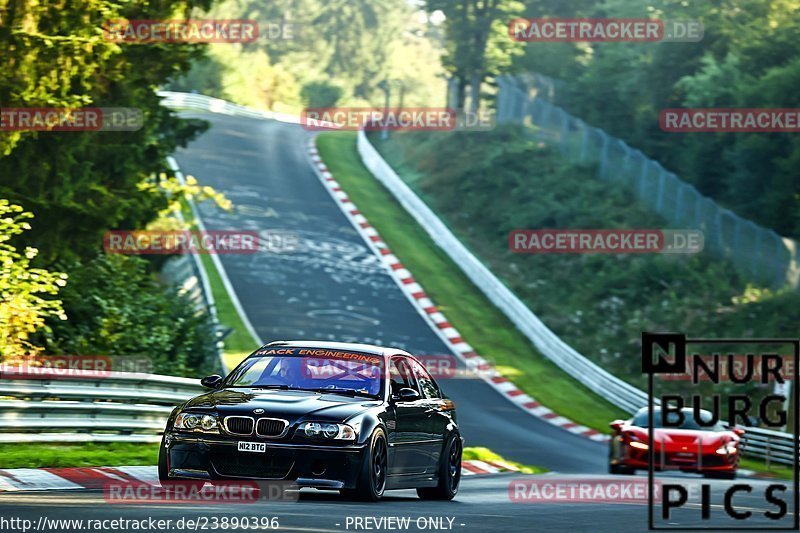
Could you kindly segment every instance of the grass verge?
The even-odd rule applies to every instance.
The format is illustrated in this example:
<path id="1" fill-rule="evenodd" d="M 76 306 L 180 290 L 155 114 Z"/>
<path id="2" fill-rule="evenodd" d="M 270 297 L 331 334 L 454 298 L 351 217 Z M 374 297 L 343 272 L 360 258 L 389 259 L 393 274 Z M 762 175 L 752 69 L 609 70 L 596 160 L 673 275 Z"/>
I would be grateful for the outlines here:
<path id="1" fill-rule="evenodd" d="M 524 464 L 508 460 L 487 448 L 483 447 L 466 447 L 463 451 L 462 460 L 477 460 L 505 464 L 515 468 L 521 473 L 530 474 L 540 474 L 550 471 L 542 467 Z"/>
<path id="2" fill-rule="evenodd" d="M 227 367 L 232 369 L 243 359 L 252 352 L 257 343 L 248 332 L 226 289 L 222 283 L 222 279 L 210 256 L 202 255 L 201 260 L 209 279 L 209 283 L 216 305 L 218 321 L 224 326 L 232 330 L 224 340 L 224 352 L 223 356 Z"/>
<path id="3" fill-rule="evenodd" d="M 758 473 L 760 477 L 767 477 L 781 479 L 793 479 L 793 467 L 772 463 L 769 467 L 760 459 L 750 459 L 742 457 L 740 459 L 740 468 L 753 471 Z"/>
<path id="4" fill-rule="evenodd" d="M 231 330 L 224 340 L 224 350 L 223 355 L 225 363 L 228 368 L 233 368 L 243 359 L 252 352 L 257 342 L 248 332 L 242 319 L 234 305 L 211 256 L 207 254 L 200 254 L 200 260 L 207 274 L 212 294 L 215 301 L 218 321 L 226 328 Z M 197 225 L 188 203 L 182 200 L 181 204 L 182 215 L 192 229 L 196 229 Z"/>
<path id="5" fill-rule="evenodd" d="M 394 252 L 409 269 L 466 341 L 481 355 L 494 363 L 497 369 L 528 394 L 561 415 L 604 432 L 609 432 L 608 422 L 623 416 L 622 412 L 569 377 L 537 351 L 523 334 L 475 286 L 362 164 L 355 148 L 355 133 L 336 132 L 319 135 L 317 143 L 320 155 L 341 186 Z"/>
<path id="6" fill-rule="evenodd" d="M 102 466 L 124 466 L 157 465 L 159 443 L 113 443 L 78 443 L 60 444 L 18 443 L 0 444 L 0 468 L 6 469 L 17 468 L 77 467 Z"/>

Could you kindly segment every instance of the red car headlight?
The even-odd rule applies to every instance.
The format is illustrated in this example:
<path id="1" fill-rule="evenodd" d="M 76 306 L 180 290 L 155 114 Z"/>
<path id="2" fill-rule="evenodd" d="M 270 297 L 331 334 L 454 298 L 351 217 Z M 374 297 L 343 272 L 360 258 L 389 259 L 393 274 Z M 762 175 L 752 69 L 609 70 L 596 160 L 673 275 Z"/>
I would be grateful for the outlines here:
<path id="1" fill-rule="evenodd" d="M 733 442 L 728 442 L 717 449 L 715 453 L 721 455 L 732 455 L 738 453 L 738 447 L 737 443 Z"/>
<path id="2" fill-rule="evenodd" d="M 642 450 L 648 450 L 649 448 L 648 444 L 642 441 L 638 436 L 631 434 L 629 437 L 629 441 L 628 443 L 630 447 Z"/>

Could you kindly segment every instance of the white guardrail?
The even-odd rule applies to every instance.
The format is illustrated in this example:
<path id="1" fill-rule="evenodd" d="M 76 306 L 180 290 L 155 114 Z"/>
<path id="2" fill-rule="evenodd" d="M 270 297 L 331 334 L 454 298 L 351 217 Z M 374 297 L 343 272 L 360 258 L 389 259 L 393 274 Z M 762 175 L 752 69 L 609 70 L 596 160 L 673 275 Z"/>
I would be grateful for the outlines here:
<path id="1" fill-rule="evenodd" d="M 55 373 L 45 374 L 49 369 L 45 369 L 40 373 L 0 372 L 0 442 L 81 442 L 104 441 L 158 442 L 169 414 L 178 403 L 206 391 L 200 384 L 199 380 L 151 374 L 113 372 L 96 373 L 71 370 L 61 376 Z"/>
<path id="2" fill-rule="evenodd" d="M 206 111 L 215 113 L 261 119 L 270 119 L 282 122 L 299 124 L 301 120 L 298 116 L 276 112 L 259 110 L 236 104 L 220 99 L 197 94 L 167 91 L 158 91 L 158 95 L 163 98 L 161 105 L 177 110 L 184 109 Z"/>

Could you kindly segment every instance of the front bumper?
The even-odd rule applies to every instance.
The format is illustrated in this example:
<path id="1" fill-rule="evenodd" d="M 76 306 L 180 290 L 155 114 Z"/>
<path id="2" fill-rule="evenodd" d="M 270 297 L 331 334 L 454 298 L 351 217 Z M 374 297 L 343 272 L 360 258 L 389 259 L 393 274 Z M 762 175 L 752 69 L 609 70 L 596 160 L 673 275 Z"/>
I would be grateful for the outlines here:
<path id="1" fill-rule="evenodd" d="M 662 453 L 656 449 L 654 460 L 654 468 L 659 471 L 676 470 L 688 472 L 735 472 L 738 468 L 738 454 L 734 455 L 703 454 L 702 457 L 692 453 L 674 452 Z M 620 460 L 619 464 L 630 468 L 643 469 L 649 469 L 649 463 L 647 451 L 637 451 L 629 454 Z"/>
<path id="2" fill-rule="evenodd" d="M 351 444 L 338 446 L 266 442 L 267 451 L 263 453 L 239 452 L 236 444 L 241 440 L 255 441 L 255 439 L 240 439 L 211 435 L 190 435 L 174 432 L 168 434 L 165 443 L 168 454 L 168 469 L 170 478 L 183 479 L 231 480 L 243 479 L 290 481 L 301 487 L 311 487 L 323 489 L 351 489 L 355 487 L 363 463 L 366 444 Z"/>

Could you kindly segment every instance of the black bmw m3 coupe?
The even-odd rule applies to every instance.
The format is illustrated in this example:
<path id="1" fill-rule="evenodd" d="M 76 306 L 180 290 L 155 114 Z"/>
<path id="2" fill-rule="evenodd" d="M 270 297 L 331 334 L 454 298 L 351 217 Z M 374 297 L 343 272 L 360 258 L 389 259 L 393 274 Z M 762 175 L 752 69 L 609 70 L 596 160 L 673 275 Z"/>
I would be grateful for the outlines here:
<path id="1" fill-rule="evenodd" d="M 177 406 L 168 419 L 159 455 L 158 470 L 162 484 L 248 479 L 290 481 L 300 487 L 335 490 L 358 499 L 377 501 L 386 490 L 415 488 L 420 498 L 450 500 L 457 494 L 461 473 L 462 439 L 459 432 L 455 407 L 417 358 L 401 350 L 360 344 L 293 341 L 268 343 L 249 356 L 226 377 L 208 376 L 201 383 L 212 390 Z"/>

